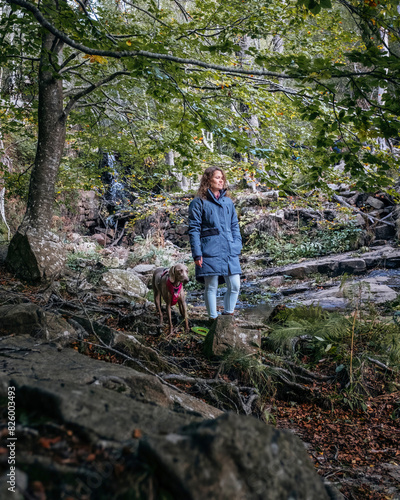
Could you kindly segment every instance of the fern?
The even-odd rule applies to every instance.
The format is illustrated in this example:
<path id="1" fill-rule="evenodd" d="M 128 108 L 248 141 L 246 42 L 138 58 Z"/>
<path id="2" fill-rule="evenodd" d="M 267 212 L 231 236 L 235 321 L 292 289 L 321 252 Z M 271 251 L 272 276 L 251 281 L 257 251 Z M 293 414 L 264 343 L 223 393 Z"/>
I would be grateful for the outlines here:
<path id="1" fill-rule="evenodd" d="M 326 352 L 327 346 L 342 342 L 349 334 L 349 320 L 344 316 L 337 314 L 330 314 L 322 310 L 321 306 L 313 307 L 300 306 L 302 307 L 284 311 L 278 315 L 278 318 L 286 316 L 285 320 L 273 326 L 267 341 L 271 348 L 281 353 L 288 352 L 294 352 L 297 344 L 299 340 L 305 341 L 311 351 L 317 356 L 322 352 Z"/>
<path id="2" fill-rule="evenodd" d="M 354 320 L 354 348 L 359 358 L 371 355 L 394 367 L 398 367 L 400 363 L 400 343 L 399 326 L 392 323 L 378 321 L 370 314 L 355 318 L 346 316 L 336 313 L 328 313 L 319 306 L 313 307 L 302 306 L 294 309 L 284 309 L 275 317 L 270 334 L 263 343 L 267 348 L 280 354 L 293 354 L 297 351 L 305 350 L 316 360 L 329 355 L 345 363 L 348 357 L 352 330 Z"/>
<path id="3" fill-rule="evenodd" d="M 223 359 L 220 369 L 221 373 L 226 373 L 235 372 L 241 379 L 245 383 L 254 387 L 262 394 L 271 390 L 272 384 L 271 377 L 273 374 L 273 367 L 269 367 L 263 364 L 261 360 L 253 355 L 246 354 L 241 351 L 233 349 L 226 352 Z"/>

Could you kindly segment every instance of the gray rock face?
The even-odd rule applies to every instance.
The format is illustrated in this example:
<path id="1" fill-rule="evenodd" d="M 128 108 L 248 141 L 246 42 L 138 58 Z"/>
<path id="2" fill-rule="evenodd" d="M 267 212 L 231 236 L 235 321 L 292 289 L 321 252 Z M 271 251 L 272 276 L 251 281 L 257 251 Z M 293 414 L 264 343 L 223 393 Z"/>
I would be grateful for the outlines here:
<path id="1" fill-rule="evenodd" d="M 87 357 L 72 349 L 58 347 L 52 340 L 64 335 L 65 328 L 70 328 L 67 338 L 76 338 L 77 334 L 61 317 L 43 310 L 34 304 L 25 303 L 0 307 L 1 334 L 15 333 L 3 339 L 0 360 L 0 398 L 7 398 L 7 387 L 14 386 L 18 411 L 64 426 L 96 446 L 123 449 L 129 446 L 132 461 L 140 461 L 171 498 L 198 499 L 275 499 L 287 498 L 324 500 L 329 498 L 327 491 L 314 469 L 300 440 L 287 431 L 279 431 L 251 417 L 224 414 L 219 410 L 162 382 L 161 378 L 147 373 L 141 373 L 127 366 L 108 363 Z M 54 465 L 51 460 L 43 461 L 43 455 L 20 452 L 18 459 L 24 471 L 24 485 L 28 484 L 39 462 L 44 474 L 54 473 Z M 61 482 L 68 483 L 76 475 L 77 467 L 64 464 L 56 470 Z M 112 332 L 107 336 L 111 346 L 126 345 L 127 341 L 139 343 L 134 337 Z M 227 330 L 233 321 L 231 316 L 220 318 Z M 254 332 L 248 331 L 249 337 L 255 340 Z M 97 498 L 98 490 L 94 489 L 92 498 Z"/>
<path id="2" fill-rule="evenodd" d="M 271 268 L 259 273 L 259 276 L 266 276 L 287 275 L 296 278 L 305 278 L 311 274 L 318 272 L 318 273 L 336 276 L 345 272 L 355 274 L 365 271 L 374 267 L 380 267 L 395 268 L 400 267 L 400 249 L 389 246 L 385 246 L 368 252 L 354 256 L 354 252 L 350 252 L 311 260 L 276 268 Z"/>
<path id="3" fill-rule="evenodd" d="M 6 397 L 8 385 L 15 386 L 19 410 L 37 414 L 73 429 L 93 443 L 108 442 L 121 447 L 134 441 L 138 446 L 138 458 L 156 477 L 171 497 L 198 500 L 209 498 L 217 500 L 232 499 L 278 499 L 287 498 L 324 500 L 329 498 L 325 487 L 315 471 L 300 440 L 289 432 L 277 430 L 253 418 L 223 413 L 206 404 L 162 384 L 154 377 L 120 365 L 112 365 L 86 357 L 71 349 L 58 350 L 54 345 L 38 344 L 37 340 L 24 334 L 7 339 L 7 356 L 0 359 L 0 397 Z M 25 471 L 29 477 L 29 465 L 34 461 L 26 462 Z M 64 474 L 74 474 L 75 467 L 70 472 L 66 466 Z"/>
<path id="4" fill-rule="evenodd" d="M 38 306 L 32 303 L 23 303 L 21 304 L 13 304 L 0 306 L 0 329 L 8 333 L 21 334 L 28 333 L 37 338 L 42 338 L 48 340 L 58 341 L 61 345 L 70 341 L 71 336 L 77 336 L 74 328 L 64 319 L 60 316 L 42 309 Z"/>
<path id="5" fill-rule="evenodd" d="M 246 500 L 250 499 L 269 500 L 295 499 L 300 500 L 326 500 L 330 498 L 323 484 L 317 475 L 300 440 L 288 431 L 278 430 L 271 426 L 267 426 L 251 417 L 245 418 L 232 414 L 226 414 L 213 421 L 209 421 L 186 428 L 177 433 L 171 433 L 158 438 L 150 437 L 140 442 L 139 457 L 153 464 L 156 468 L 157 475 L 166 489 L 172 493 L 173 497 L 188 500 L 204 500 L 205 498 L 217 500 Z"/>
<path id="6" fill-rule="evenodd" d="M 365 272 L 367 267 L 365 261 L 361 258 L 351 258 L 349 259 L 345 259 L 338 262 L 338 272 L 341 274 L 348 273 L 355 274 Z"/>
<path id="7" fill-rule="evenodd" d="M 368 278 L 357 282 L 353 281 L 345 284 L 342 288 L 335 286 L 326 290 L 315 291 L 310 299 L 300 301 L 305 305 L 315 305 L 319 304 L 322 308 L 329 310 L 342 310 L 350 306 L 354 307 L 355 302 L 359 300 L 362 306 L 366 306 L 368 303 L 379 304 L 395 300 L 397 296 L 396 292 L 388 286 L 384 284 L 382 279 L 376 278 Z"/>
<path id="8" fill-rule="evenodd" d="M 102 283 L 106 285 L 110 289 L 129 296 L 132 297 L 144 297 L 148 291 L 148 289 L 141 279 L 131 270 L 115 269 L 111 269 L 102 276 Z"/>
<path id="9" fill-rule="evenodd" d="M 376 209 L 380 209 L 384 207 L 384 203 L 376 198 L 371 196 L 369 196 L 366 201 L 365 204 L 366 204 Z"/>
<path id="10" fill-rule="evenodd" d="M 37 340 L 24 335 L 10 339 L 7 343 L 8 349 L 8 358 L 2 360 L 0 366 L 3 373 L 24 395 L 24 404 L 37 406 L 39 400 L 41 409 L 51 408 L 51 415 L 65 423 L 80 426 L 85 430 L 107 439 L 125 439 L 133 425 L 138 425 L 140 420 L 140 411 L 135 409 L 135 404 L 148 405 L 148 426 L 155 417 L 151 416 L 155 407 L 170 410 L 174 408 L 205 418 L 213 418 L 222 412 L 195 398 L 163 384 L 154 376 L 138 372 L 125 366 L 106 363 L 85 356 L 72 349 L 58 350 L 56 346 L 47 344 L 38 344 Z M 109 418 L 118 422 L 117 429 L 111 428 Z M 168 424 L 168 412 L 161 417 Z M 25 351 L 29 354 L 22 358 L 18 352 Z"/>
<path id="11" fill-rule="evenodd" d="M 209 355 L 219 356 L 232 349 L 239 350 L 250 354 L 256 352 L 261 345 L 261 335 L 260 331 L 240 328 L 235 321 L 233 316 L 225 315 L 227 316 L 220 315 L 213 323 L 206 338 L 205 347 L 206 353 Z"/>
<path id="12" fill-rule="evenodd" d="M 17 231 L 11 241 L 8 250 L 6 261 L 7 266 L 18 276 L 29 281 L 44 281 L 56 278 L 60 275 L 64 267 L 66 256 L 65 250 L 61 244 L 57 235 L 47 230 L 39 231 L 29 227 L 25 232 Z"/>

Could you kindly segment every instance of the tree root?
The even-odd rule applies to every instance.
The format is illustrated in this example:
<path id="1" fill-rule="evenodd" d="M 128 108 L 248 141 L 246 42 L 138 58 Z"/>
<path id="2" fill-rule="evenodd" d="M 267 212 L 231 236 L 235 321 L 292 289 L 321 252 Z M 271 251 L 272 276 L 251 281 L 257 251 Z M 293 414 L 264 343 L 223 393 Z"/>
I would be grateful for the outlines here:
<path id="1" fill-rule="evenodd" d="M 244 414 L 249 415 L 252 413 L 252 405 L 259 397 L 257 389 L 253 387 L 242 387 L 232 382 L 227 382 L 221 379 L 205 379 L 196 377 L 192 377 L 180 374 L 171 374 L 167 375 L 162 375 L 163 380 L 174 380 L 178 382 L 182 382 L 194 384 L 198 392 L 205 394 L 211 397 L 211 399 L 221 405 L 221 399 L 216 396 L 214 391 L 211 386 L 223 387 L 236 396 L 234 404 L 237 408 L 239 407 Z M 247 397 L 244 393 L 244 391 L 250 393 Z M 222 394 L 226 397 L 230 397 L 224 392 Z"/>
<path id="2" fill-rule="evenodd" d="M 368 361 L 369 361 L 379 367 L 391 373 L 394 373 L 394 370 L 380 361 L 372 358 L 371 357 L 367 357 Z"/>

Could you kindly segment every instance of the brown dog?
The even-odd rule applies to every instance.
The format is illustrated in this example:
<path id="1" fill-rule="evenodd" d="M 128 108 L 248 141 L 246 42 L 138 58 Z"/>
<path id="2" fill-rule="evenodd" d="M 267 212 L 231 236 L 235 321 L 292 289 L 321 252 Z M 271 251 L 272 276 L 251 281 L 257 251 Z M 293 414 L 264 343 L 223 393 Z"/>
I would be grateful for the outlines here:
<path id="1" fill-rule="evenodd" d="M 170 334 L 173 334 L 173 328 L 171 314 L 171 308 L 173 304 L 178 304 L 181 316 L 185 318 L 185 327 L 186 333 L 189 329 L 186 301 L 183 286 L 185 284 L 189 281 L 187 267 L 183 264 L 178 264 L 171 267 L 170 269 L 161 267 L 155 269 L 153 273 L 152 284 L 155 305 L 160 317 L 160 324 L 163 325 L 163 317 L 161 307 L 161 298 L 165 300 L 168 317 Z"/>

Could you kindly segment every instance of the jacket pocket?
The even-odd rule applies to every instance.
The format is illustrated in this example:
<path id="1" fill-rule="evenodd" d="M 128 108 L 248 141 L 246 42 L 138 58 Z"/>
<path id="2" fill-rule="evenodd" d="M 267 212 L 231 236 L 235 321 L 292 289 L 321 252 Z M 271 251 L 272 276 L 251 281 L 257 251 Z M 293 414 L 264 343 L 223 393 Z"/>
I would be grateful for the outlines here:
<path id="1" fill-rule="evenodd" d="M 205 237 L 201 239 L 201 248 L 203 257 L 214 257 L 219 255 L 221 250 L 220 247 L 220 239 L 215 237 L 216 236 L 212 236 L 208 237 Z"/>
<path id="2" fill-rule="evenodd" d="M 219 235 L 219 229 L 217 228 L 209 228 L 201 231 L 200 238 L 202 238 L 210 236 Z"/>
<path id="3" fill-rule="evenodd" d="M 240 240 L 234 240 L 230 245 L 231 251 L 231 255 L 236 255 L 234 256 L 240 255 L 242 248 L 242 244 Z"/>

